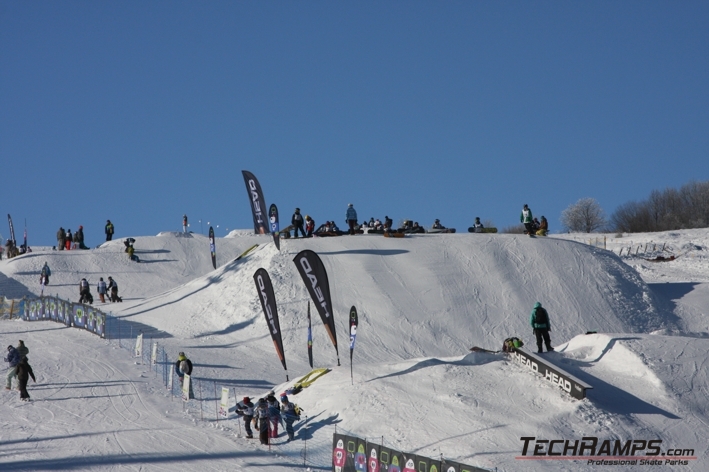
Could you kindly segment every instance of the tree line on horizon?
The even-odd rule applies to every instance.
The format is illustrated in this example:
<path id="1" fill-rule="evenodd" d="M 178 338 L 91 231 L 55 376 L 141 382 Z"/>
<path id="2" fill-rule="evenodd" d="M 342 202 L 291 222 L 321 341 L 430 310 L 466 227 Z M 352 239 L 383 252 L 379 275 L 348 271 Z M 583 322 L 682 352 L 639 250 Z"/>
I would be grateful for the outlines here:
<path id="1" fill-rule="evenodd" d="M 619 206 L 611 216 L 607 219 L 599 203 L 593 198 L 583 198 L 571 205 L 562 212 L 561 221 L 565 230 L 571 232 L 625 232 L 630 233 L 663 231 L 709 227 L 709 181 L 700 182 L 692 181 L 678 189 L 670 188 L 661 191 L 653 190 L 647 199 L 639 201 L 630 201 Z"/>

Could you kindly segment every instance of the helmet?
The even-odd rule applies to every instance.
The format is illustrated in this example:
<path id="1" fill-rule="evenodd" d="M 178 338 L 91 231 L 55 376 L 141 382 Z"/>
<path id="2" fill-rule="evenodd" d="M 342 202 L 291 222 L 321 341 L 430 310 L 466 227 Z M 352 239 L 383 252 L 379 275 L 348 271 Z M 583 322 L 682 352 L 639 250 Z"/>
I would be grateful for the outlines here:
<path id="1" fill-rule="evenodd" d="M 435 222 L 439 222 L 440 220 L 439 219 L 435 219 Z"/>
<path id="2" fill-rule="evenodd" d="M 300 212 L 300 208 L 296 208 L 295 211 L 296 212 Z"/>
<path id="3" fill-rule="evenodd" d="M 308 215 L 307 214 L 305 218 L 307 219 L 310 219 L 310 216 Z"/>
<path id="4" fill-rule="evenodd" d="M 350 203 L 349 202 L 348 207 L 352 207 L 353 205 L 354 204 Z"/>

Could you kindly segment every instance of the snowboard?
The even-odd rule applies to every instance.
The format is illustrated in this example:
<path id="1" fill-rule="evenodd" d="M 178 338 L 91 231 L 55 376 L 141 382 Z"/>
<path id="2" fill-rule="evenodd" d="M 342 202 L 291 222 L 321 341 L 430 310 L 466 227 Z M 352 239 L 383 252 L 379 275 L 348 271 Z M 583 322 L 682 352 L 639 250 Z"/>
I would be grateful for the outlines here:
<path id="1" fill-rule="evenodd" d="M 455 233 L 457 229 L 453 228 L 449 228 L 437 229 L 432 228 L 427 230 L 428 233 L 436 234 L 437 233 Z"/>
<path id="2" fill-rule="evenodd" d="M 239 260 L 246 256 L 247 255 L 259 245 L 257 244 L 255 244 L 249 248 L 242 253 L 242 254 L 238 256 L 235 260 Z"/>
<path id="3" fill-rule="evenodd" d="M 496 233 L 498 232 L 497 228 L 493 227 L 489 227 L 491 228 L 482 228 L 480 232 L 481 233 Z M 474 233 L 476 232 L 474 227 L 469 227 L 468 230 L 469 233 Z"/>
<path id="4" fill-rule="evenodd" d="M 404 233 L 392 232 L 384 232 L 383 235 L 388 238 L 390 237 L 397 238 L 404 238 L 405 236 L 405 234 Z"/>
<path id="5" fill-rule="evenodd" d="M 477 346 L 474 346 L 470 348 L 470 351 L 475 352 L 483 352 L 487 353 L 496 354 L 501 352 L 503 351 L 496 350 L 498 351 L 485 349 Z"/>

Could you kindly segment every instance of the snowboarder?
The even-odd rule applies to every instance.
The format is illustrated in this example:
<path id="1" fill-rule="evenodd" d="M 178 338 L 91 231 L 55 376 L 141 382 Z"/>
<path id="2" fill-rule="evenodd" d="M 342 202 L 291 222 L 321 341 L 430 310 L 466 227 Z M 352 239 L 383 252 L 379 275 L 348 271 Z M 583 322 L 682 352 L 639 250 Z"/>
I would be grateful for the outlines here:
<path id="1" fill-rule="evenodd" d="M 346 221 L 349 226 L 349 232 L 350 236 L 355 234 L 355 227 L 357 224 L 357 215 L 356 211 L 353 206 L 353 204 L 349 203 L 346 214 Z"/>
<path id="2" fill-rule="evenodd" d="M 445 229 L 445 227 L 441 224 L 439 219 L 435 219 L 434 223 L 432 226 L 433 229 Z"/>
<path id="3" fill-rule="evenodd" d="M 65 249 L 66 241 L 66 233 L 63 227 L 60 227 L 60 228 L 57 233 L 57 249 L 59 250 L 63 250 Z"/>
<path id="4" fill-rule="evenodd" d="M 108 279 L 108 284 L 107 288 L 110 292 L 110 298 L 111 302 L 122 302 L 122 300 L 118 295 L 118 288 L 117 284 L 111 276 L 109 276 Z"/>
<path id="5" fill-rule="evenodd" d="M 79 303 L 86 303 L 93 304 L 93 298 L 90 292 L 90 287 L 88 281 L 83 277 L 80 282 L 80 296 Z"/>
<path id="6" fill-rule="evenodd" d="M 303 218 L 300 212 L 300 208 L 296 208 L 291 220 L 291 224 L 294 229 L 294 238 L 298 238 L 298 230 L 304 238 L 306 234 L 304 229 L 304 225 Z"/>
<path id="7" fill-rule="evenodd" d="M 479 217 L 476 217 L 475 220 L 473 227 L 475 233 L 481 233 L 484 227 L 482 223 L 481 222 Z"/>
<path id="8" fill-rule="evenodd" d="M 244 397 L 242 401 L 237 403 L 236 408 L 236 412 L 238 416 L 243 416 L 245 426 L 246 434 L 246 438 L 253 439 L 253 433 L 251 427 L 251 423 L 253 419 L 254 415 L 254 404 L 251 402 L 249 397 Z"/>
<path id="9" fill-rule="evenodd" d="M 184 352 L 180 352 L 178 355 L 178 359 L 175 364 L 175 369 L 179 380 L 181 389 L 183 384 L 185 374 L 191 376 L 193 368 L 192 362 L 187 358 Z M 189 399 L 193 399 L 195 398 L 192 385 L 192 382 L 190 382 L 189 389 Z"/>
<path id="10" fill-rule="evenodd" d="M 44 265 L 41 270 L 40 277 L 40 285 L 46 286 L 49 285 L 49 278 L 51 274 L 51 271 L 49 267 L 47 262 L 45 262 Z"/>
<path id="11" fill-rule="evenodd" d="M 308 215 L 307 214 L 305 219 L 306 221 L 305 227 L 306 233 L 306 237 L 312 237 L 315 226 L 315 223 L 313 219 Z"/>
<path id="12" fill-rule="evenodd" d="M 127 249 L 128 254 L 131 261 L 140 262 L 139 258 L 134 253 L 135 251 L 133 245 L 129 245 Z"/>
<path id="13" fill-rule="evenodd" d="M 540 302 L 536 302 L 530 316 L 530 323 L 533 328 L 533 332 L 536 337 L 536 341 L 539 353 L 543 353 L 542 344 L 542 339 L 544 342 L 548 352 L 555 351 L 551 345 L 549 333 L 550 329 L 550 324 L 548 312 L 543 308 Z"/>
<path id="14" fill-rule="evenodd" d="M 101 303 L 105 303 L 105 296 L 107 293 L 107 285 L 103 278 L 101 277 L 97 285 L 97 292 L 99 296 Z"/>
<path id="15" fill-rule="evenodd" d="M 548 223 L 547 219 L 543 216 L 541 216 L 541 220 L 539 224 L 539 226 L 536 232 L 537 235 L 542 236 L 547 236 L 548 232 Z"/>
<path id="16" fill-rule="evenodd" d="M 11 345 L 7 347 L 8 354 L 4 359 L 9 365 L 8 370 L 6 374 L 6 390 L 11 390 L 12 386 L 12 379 L 16 374 L 16 368 L 19 363 L 21 359 L 20 355 L 16 348 Z"/>
<path id="17" fill-rule="evenodd" d="M 184 214 L 183 217 L 183 233 L 186 233 L 187 231 L 188 223 L 188 219 L 186 214 Z"/>
<path id="18" fill-rule="evenodd" d="M 296 405 L 288 400 L 288 397 L 285 395 L 281 395 L 281 413 L 283 418 L 285 422 L 285 426 L 288 437 L 290 441 L 294 440 L 294 430 L 293 425 L 296 420 L 300 420 L 300 416 L 296 410 Z"/>
<path id="19" fill-rule="evenodd" d="M 18 364 L 16 368 L 16 373 L 18 380 L 20 395 L 20 399 L 23 401 L 30 401 L 30 396 L 27 390 L 27 384 L 30 376 L 36 383 L 36 379 L 31 366 L 29 365 L 27 357 L 23 356 Z"/>
<path id="20" fill-rule="evenodd" d="M 390 231 L 393 225 L 393 220 L 387 216 L 385 214 L 384 227 L 384 231 Z"/>
<path id="21" fill-rule="evenodd" d="M 258 402 L 255 414 L 257 418 L 258 422 L 259 435 L 260 443 L 264 445 L 269 445 L 269 409 L 265 399 L 261 398 Z"/>
<path id="22" fill-rule="evenodd" d="M 114 233 L 114 226 L 109 219 L 107 222 L 105 226 L 105 229 L 106 241 L 111 241 Z"/>
<path id="23" fill-rule="evenodd" d="M 520 222 L 524 224 L 525 228 L 525 234 L 533 235 L 533 217 L 531 209 L 529 208 L 527 204 L 524 204 L 523 209 L 520 216 Z"/>

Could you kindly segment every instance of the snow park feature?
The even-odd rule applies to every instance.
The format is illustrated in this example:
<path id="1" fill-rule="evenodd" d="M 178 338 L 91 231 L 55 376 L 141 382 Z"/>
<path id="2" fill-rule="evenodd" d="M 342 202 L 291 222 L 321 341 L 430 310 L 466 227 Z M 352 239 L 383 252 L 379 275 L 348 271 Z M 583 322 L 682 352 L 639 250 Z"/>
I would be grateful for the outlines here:
<path id="1" fill-rule="evenodd" d="M 362 438 L 380 446 L 377 457 L 381 467 L 386 450 L 491 470 L 580 470 L 589 467 L 588 461 L 607 461 L 605 444 L 640 461 L 661 460 L 664 470 L 705 470 L 709 416 L 706 410 L 706 308 L 709 304 L 709 230 L 689 230 L 608 237 L 607 250 L 586 244 L 587 234 L 552 235 L 534 240 L 514 234 L 423 234 L 401 240 L 365 235 L 349 238 L 282 239 L 279 252 L 270 235 L 255 235 L 251 228 L 217 238 L 221 261 L 231 261 L 213 268 L 206 235 L 184 237 L 172 232 L 139 237 L 143 264 L 134 264 L 125 258 L 122 241 L 107 241 L 97 249 L 65 252 L 35 246 L 33 253 L 0 262 L 0 296 L 15 300 L 39 296 L 38 276 L 45 261 L 52 267 L 51 297 L 76 301 L 78 281 L 85 276 L 92 284 L 109 274 L 120 284 L 123 303 L 93 303 L 93 308 L 107 314 L 106 338 L 57 322 L 2 319 L 0 332 L 6 346 L 24 340 L 37 381 L 27 386 L 33 401 L 21 402 L 17 391 L 6 391 L 0 399 L 3 432 L 0 442 L 0 470 L 121 470 L 187 467 L 197 470 L 333 470 L 333 434 Z M 317 324 L 312 328 L 314 368 L 310 366 L 306 346 L 310 292 L 292 259 L 304 248 L 316 252 L 328 274 L 335 333 L 351 336 L 349 311 L 356 304 L 358 316 L 354 383 L 348 366 L 337 367 L 329 333 Z M 469 351 L 470 346 L 497 349 L 513 335 L 534 346 L 528 314 L 536 300 L 548 309 L 555 352 L 540 356 L 593 387 L 581 401 L 506 355 Z M 243 418 L 234 414 L 234 402 L 285 393 L 316 367 L 331 370 L 288 399 L 304 409 L 291 442 L 283 433 L 267 447 L 244 437 Z M 285 381 L 252 276 L 260 268 L 267 270 L 272 282 L 291 381 Z M 181 402 L 173 363 L 183 350 L 194 364 L 191 380 L 196 398 Z M 652 241 L 683 257 L 660 264 L 618 250 Z M 142 361 L 131 356 L 139 332 L 149 346 L 159 340 L 158 364 L 152 365 L 150 349 L 144 349 Z M 577 453 L 585 438 L 597 438 L 597 448 L 582 451 L 585 457 L 555 457 L 567 445 Z M 655 459 L 640 458 L 657 450 L 640 449 L 638 440 L 660 445 Z M 229 388 L 227 418 L 218 417 L 224 387 Z M 366 465 L 371 453 L 366 442 L 353 453 Z M 404 470 L 407 464 L 392 452 L 388 465 Z M 259 248 L 237 262 L 233 259 L 256 243 Z"/>

